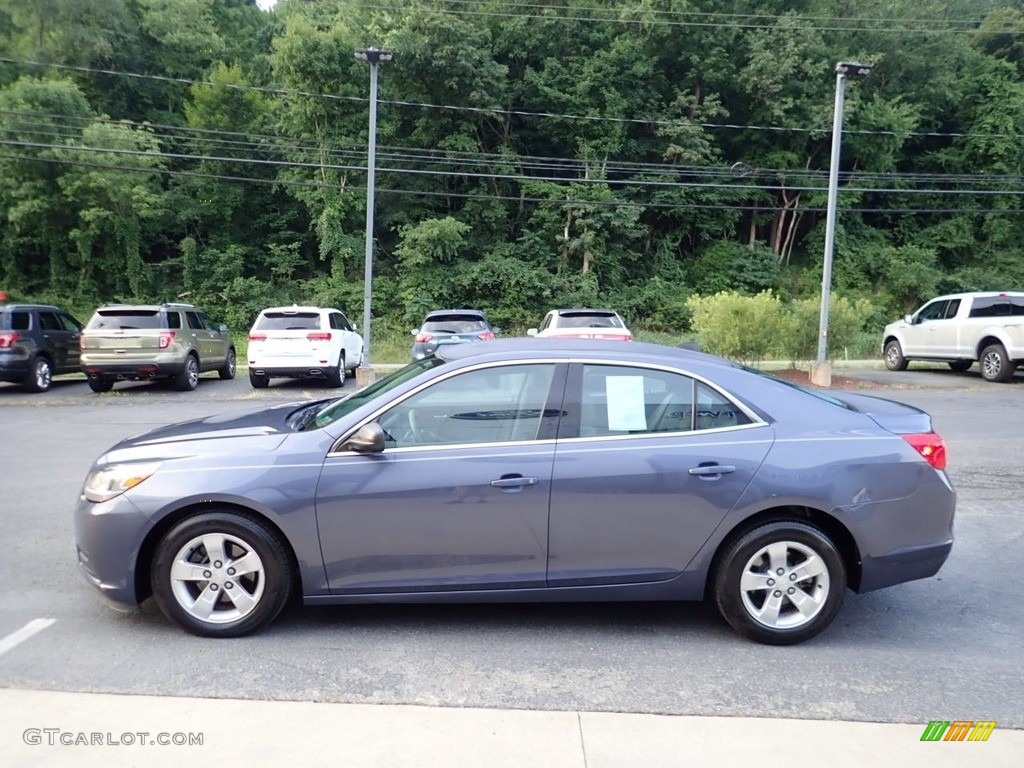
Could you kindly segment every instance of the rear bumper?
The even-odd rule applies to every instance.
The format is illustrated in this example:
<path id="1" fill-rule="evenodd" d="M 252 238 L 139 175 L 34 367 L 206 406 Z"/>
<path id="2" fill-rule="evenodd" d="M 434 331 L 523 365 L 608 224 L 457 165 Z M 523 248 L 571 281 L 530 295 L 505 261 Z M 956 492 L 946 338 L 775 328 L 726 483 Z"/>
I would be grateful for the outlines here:
<path id="1" fill-rule="evenodd" d="M 943 543 L 899 551 L 882 556 L 864 558 L 861 565 L 861 577 L 858 592 L 863 593 L 910 581 L 931 577 L 936 574 L 949 556 L 953 542 L 950 540 Z"/>
<path id="2" fill-rule="evenodd" d="M 0 355 L 0 381 L 19 382 L 26 378 L 29 372 L 28 358 L 16 358 L 11 355 Z"/>
<path id="3" fill-rule="evenodd" d="M 281 367 L 255 366 L 250 364 L 249 369 L 250 373 L 273 378 L 277 377 L 284 378 L 305 378 L 326 377 L 330 366 L 289 366 Z"/>
<path id="4" fill-rule="evenodd" d="M 185 366 L 183 362 L 168 363 L 164 362 L 141 362 L 125 363 L 88 363 L 82 364 L 81 369 L 90 379 L 103 378 L 110 378 L 118 380 L 140 380 L 171 377 L 179 376 Z"/>

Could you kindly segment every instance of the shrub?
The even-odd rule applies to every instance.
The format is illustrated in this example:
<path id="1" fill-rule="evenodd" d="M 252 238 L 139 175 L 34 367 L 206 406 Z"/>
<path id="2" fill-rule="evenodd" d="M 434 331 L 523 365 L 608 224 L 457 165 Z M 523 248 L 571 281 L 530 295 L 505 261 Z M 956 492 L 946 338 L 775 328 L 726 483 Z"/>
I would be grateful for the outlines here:
<path id="1" fill-rule="evenodd" d="M 775 344 L 781 317 L 781 301 L 770 291 L 764 291 L 754 296 L 743 296 L 735 292 L 721 292 L 711 297 L 691 296 L 686 305 L 692 314 L 691 325 L 697 333 L 703 350 L 748 364 L 756 364 L 763 360 Z"/>

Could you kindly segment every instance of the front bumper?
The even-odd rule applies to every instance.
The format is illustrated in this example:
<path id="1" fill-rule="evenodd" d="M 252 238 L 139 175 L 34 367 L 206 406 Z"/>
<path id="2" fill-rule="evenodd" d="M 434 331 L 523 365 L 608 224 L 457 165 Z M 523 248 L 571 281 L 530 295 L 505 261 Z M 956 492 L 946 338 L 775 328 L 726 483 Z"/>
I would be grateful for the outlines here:
<path id="1" fill-rule="evenodd" d="M 79 567 L 86 580 L 96 588 L 111 605 L 121 610 L 131 610 L 141 602 L 136 581 L 136 572 L 143 541 L 150 526 L 147 518 L 124 494 L 106 502 L 92 503 L 80 497 L 74 513 L 74 531 Z"/>

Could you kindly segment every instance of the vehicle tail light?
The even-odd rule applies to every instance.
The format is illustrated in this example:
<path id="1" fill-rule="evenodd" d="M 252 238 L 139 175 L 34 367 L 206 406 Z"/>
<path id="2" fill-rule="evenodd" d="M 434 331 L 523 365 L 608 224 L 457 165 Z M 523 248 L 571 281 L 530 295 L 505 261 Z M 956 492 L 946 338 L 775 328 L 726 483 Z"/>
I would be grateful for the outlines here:
<path id="1" fill-rule="evenodd" d="M 333 335 L 329 332 L 309 332 L 306 338 L 310 341 L 330 341 Z"/>
<path id="2" fill-rule="evenodd" d="M 940 436 L 933 432 L 916 434 L 902 434 L 903 439 L 918 451 L 925 460 L 934 468 L 938 470 L 945 470 L 947 462 L 945 443 Z"/>
<path id="3" fill-rule="evenodd" d="M 495 339 L 495 334 L 489 330 L 482 333 L 478 334 L 477 338 L 481 340 L 490 341 Z"/>
<path id="4" fill-rule="evenodd" d="M 432 334 L 424 332 L 420 332 L 415 338 L 415 343 L 424 343 L 428 342 L 434 338 Z"/>
<path id="5" fill-rule="evenodd" d="M 634 337 L 630 334 L 625 334 L 627 335 L 623 336 L 623 340 L 628 341 L 632 341 Z"/>
<path id="6" fill-rule="evenodd" d="M 250 333 L 248 337 L 248 341 L 265 341 L 267 337 L 265 333 Z"/>
<path id="7" fill-rule="evenodd" d="M 160 333 L 159 342 L 159 349 L 165 349 L 169 347 L 176 335 L 176 331 L 164 331 Z"/>
<path id="8" fill-rule="evenodd" d="M 13 347 L 19 336 L 19 332 L 0 332 L 0 349 Z"/>

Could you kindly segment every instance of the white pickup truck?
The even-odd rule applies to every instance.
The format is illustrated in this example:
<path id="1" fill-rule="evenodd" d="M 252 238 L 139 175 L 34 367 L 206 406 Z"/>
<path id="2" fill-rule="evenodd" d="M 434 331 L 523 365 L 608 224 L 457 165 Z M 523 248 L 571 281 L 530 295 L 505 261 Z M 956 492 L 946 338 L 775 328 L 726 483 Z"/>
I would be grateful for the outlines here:
<path id="1" fill-rule="evenodd" d="M 905 370 L 910 360 L 920 360 L 946 362 L 954 371 L 967 371 L 977 360 L 982 375 L 987 381 L 1005 382 L 1012 379 L 1017 367 L 1024 364 L 1024 292 L 974 292 L 947 295 L 930 300 L 914 313 L 885 327 L 882 344 L 884 360 L 888 370 Z"/>

